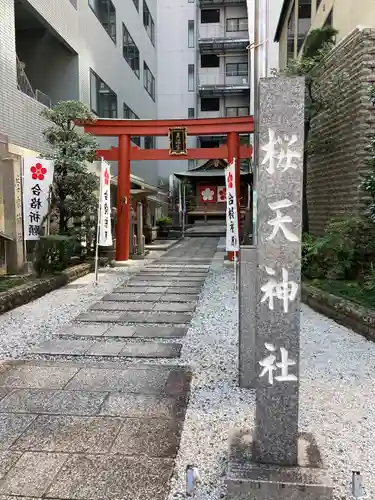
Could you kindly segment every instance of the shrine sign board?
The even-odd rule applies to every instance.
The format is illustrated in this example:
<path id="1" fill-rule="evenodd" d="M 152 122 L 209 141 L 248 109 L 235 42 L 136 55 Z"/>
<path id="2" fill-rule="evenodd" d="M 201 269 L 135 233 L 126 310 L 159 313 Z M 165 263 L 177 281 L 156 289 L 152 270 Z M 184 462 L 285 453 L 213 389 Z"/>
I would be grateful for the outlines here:
<path id="1" fill-rule="evenodd" d="M 174 128 L 169 128 L 169 155 L 187 155 L 187 129 L 184 127 L 176 127 Z"/>

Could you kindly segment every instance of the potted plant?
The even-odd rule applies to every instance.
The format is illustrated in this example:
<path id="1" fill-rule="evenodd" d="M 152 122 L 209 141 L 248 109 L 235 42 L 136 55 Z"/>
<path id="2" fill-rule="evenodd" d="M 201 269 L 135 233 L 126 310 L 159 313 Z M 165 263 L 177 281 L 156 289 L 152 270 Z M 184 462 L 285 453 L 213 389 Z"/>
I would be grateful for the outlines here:
<path id="1" fill-rule="evenodd" d="M 161 217 L 157 219 L 156 223 L 159 229 L 158 231 L 160 239 L 161 238 L 167 238 L 169 234 L 170 227 L 172 223 L 172 222 L 171 218 L 164 216 L 166 217 Z"/>

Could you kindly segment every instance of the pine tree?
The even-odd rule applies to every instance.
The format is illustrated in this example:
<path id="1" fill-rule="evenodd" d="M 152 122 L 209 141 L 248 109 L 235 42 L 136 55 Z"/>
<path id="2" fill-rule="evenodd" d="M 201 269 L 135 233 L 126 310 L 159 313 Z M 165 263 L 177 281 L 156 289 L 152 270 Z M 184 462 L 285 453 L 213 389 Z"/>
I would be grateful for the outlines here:
<path id="1" fill-rule="evenodd" d="M 88 171 L 87 164 L 95 161 L 97 145 L 95 137 L 83 132 L 81 128 L 77 126 L 75 122 L 95 122 L 95 117 L 83 103 L 74 101 L 58 102 L 52 109 L 45 109 L 41 115 L 52 123 L 43 133 L 45 138 L 51 147 L 52 152 L 45 157 L 55 161 L 54 176 L 51 192 L 51 199 L 50 212 L 52 219 L 57 218 L 59 234 L 67 234 L 69 230 L 69 223 L 74 218 L 96 216 L 98 180 L 96 175 Z"/>

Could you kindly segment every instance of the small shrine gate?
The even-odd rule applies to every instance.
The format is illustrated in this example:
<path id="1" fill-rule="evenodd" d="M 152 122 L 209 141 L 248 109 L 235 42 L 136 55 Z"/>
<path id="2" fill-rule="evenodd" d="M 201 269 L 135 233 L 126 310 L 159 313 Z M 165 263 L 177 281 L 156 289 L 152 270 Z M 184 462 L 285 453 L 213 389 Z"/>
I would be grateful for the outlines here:
<path id="1" fill-rule="evenodd" d="M 118 137 L 118 147 L 113 147 L 108 150 L 97 150 L 97 156 L 105 160 L 118 162 L 117 211 L 116 236 L 116 261 L 121 262 L 129 260 L 130 244 L 129 234 L 130 220 L 130 162 L 138 160 L 169 160 L 184 159 L 189 160 L 208 159 L 223 159 L 231 163 L 235 158 L 236 162 L 236 177 L 238 214 L 240 214 L 239 202 L 240 172 L 240 159 L 249 159 L 252 155 L 252 146 L 240 146 L 240 134 L 250 134 L 254 132 L 254 121 L 252 116 L 247 117 L 236 117 L 175 120 L 136 120 L 114 119 L 99 119 L 95 122 L 82 124 L 86 132 L 96 136 Z M 200 136 L 227 135 L 227 144 L 216 148 L 186 148 L 186 137 L 191 136 Z M 170 149 L 143 149 L 131 145 L 132 136 L 170 136 Z M 183 132 L 182 141 L 173 132 Z"/>

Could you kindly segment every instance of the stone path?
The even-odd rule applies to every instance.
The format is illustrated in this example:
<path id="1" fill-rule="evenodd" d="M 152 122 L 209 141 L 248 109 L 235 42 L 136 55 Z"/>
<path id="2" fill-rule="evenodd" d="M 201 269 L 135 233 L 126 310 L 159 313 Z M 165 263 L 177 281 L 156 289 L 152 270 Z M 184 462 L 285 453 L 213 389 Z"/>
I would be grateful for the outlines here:
<path id="1" fill-rule="evenodd" d="M 164 500 L 168 493 L 168 486 L 177 452 L 188 399 L 191 374 L 189 370 L 169 365 L 138 364 L 132 367 L 121 364 L 123 360 L 135 358 L 175 358 L 180 355 L 181 345 L 178 340 L 185 335 L 217 245 L 217 239 L 202 238 L 198 240 L 187 240 L 171 249 L 160 259 L 132 275 L 129 280 L 77 318 L 73 323 L 56 332 L 54 339 L 33 348 L 34 360 L 8 363 L 0 373 L 0 500 L 46 498 L 74 500 Z"/>

